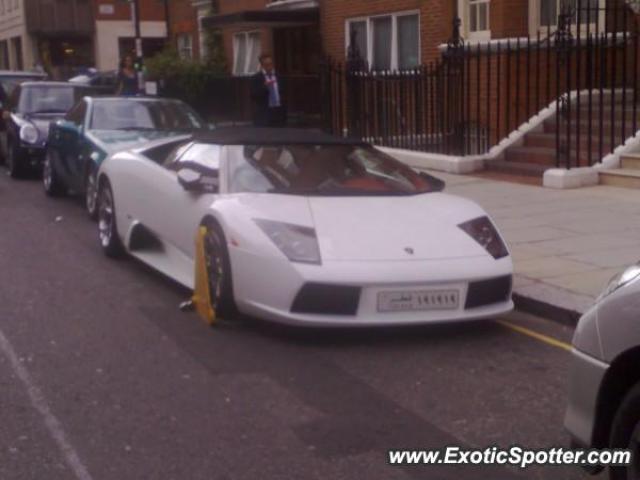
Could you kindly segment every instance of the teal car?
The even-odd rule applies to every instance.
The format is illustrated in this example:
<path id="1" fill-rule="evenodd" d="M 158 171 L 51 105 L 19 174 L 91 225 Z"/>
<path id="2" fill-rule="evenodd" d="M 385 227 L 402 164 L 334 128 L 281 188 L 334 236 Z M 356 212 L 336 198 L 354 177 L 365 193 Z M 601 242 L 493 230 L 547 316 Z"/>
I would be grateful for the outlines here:
<path id="1" fill-rule="evenodd" d="M 179 100 L 141 97 L 84 97 L 64 117 L 51 125 L 43 167 L 43 185 L 46 194 L 50 196 L 60 196 L 71 192 L 85 196 L 85 204 L 90 217 L 96 218 L 96 175 L 101 162 L 111 154 L 156 140 L 172 136 L 190 134 L 195 131 L 207 128 L 205 123 L 193 109 Z"/>

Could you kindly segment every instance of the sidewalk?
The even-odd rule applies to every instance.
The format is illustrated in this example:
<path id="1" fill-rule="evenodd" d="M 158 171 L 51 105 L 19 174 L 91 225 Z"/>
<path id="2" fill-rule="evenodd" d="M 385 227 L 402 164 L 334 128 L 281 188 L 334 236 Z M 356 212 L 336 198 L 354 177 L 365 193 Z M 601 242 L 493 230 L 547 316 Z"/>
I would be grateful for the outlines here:
<path id="1" fill-rule="evenodd" d="M 504 236 L 512 253 L 515 271 L 514 298 L 521 304 L 525 303 L 538 309 L 547 308 L 575 318 L 590 306 L 611 277 L 627 266 L 640 261 L 640 191 L 606 186 L 598 186 L 573 190 L 557 190 L 474 177 L 430 172 L 447 182 L 446 192 L 473 199 L 488 211 Z"/>

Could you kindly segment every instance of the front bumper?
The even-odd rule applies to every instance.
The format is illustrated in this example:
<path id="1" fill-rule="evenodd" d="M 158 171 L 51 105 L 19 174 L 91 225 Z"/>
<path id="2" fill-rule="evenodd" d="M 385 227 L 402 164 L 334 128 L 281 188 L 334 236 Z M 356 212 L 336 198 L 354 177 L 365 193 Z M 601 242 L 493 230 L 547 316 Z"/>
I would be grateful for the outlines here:
<path id="1" fill-rule="evenodd" d="M 597 412 L 597 400 L 601 384 L 609 365 L 574 348 L 571 355 L 568 405 L 564 423 L 571 436 L 574 443 L 591 448 Z"/>
<path id="2" fill-rule="evenodd" d="M 409 325 L 478 319 L 496 316 L 510 311 L 514 308 L 509 290 L 500 301 L 475 307 L 467 305 L 470 283 L 512 275 L 513 268 L 510 257 L 496 260 L 488 256 L 465 258 L 419 261 L 381 261 L 377 262 L 351 261 L 325 261 L 321 266 L 290 263 L 287 259 L 261 257 L 233 246 L 230 251 L 235 298 L 238 308 L 247 314 L 285 324 L 302 324 L 312 326 L 344 326 L 348 327 Z M 454 290 L 459 291 L 459 303 L 456 309 L 440 310 L 387 312 L 378 312 L 378 294 L 383 291 Z M 358 300 L 354 310 L 346 314 L 324 313 L 305 313 L 293 307 L 302 288 L 310 284 L 331 285 L 358 289 Z"/>
<path id="3" fill-rule="evenodd" d="M 46 145 L 41 145 L 39 144 L 35 145 L 25 144 L 21 142 L 18 148 L 17 154 L 20 158 L 24 165 L 28 166 L 32 168 L 38 168 L 42 166 L 46 152 Z"/>

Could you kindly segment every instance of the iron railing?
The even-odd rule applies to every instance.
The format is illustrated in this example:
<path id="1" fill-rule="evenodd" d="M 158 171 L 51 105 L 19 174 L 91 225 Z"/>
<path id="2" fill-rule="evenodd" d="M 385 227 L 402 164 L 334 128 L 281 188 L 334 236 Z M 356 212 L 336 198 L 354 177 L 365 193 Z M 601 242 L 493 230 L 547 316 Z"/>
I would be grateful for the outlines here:
<path id="1" fill-rule="evenodd" d="M 412 69 L 401 71 L 375 71 L 359 60 L 352 47 L 347 65 L 328 60 L 322 69 L 321 78 L 325 128 L 335 134 L 356 136 L 379 145 L 455 155 L 483 154 L 548 107 L 555 108 L 555 116 L 544 121 L 543 132 L 555 136 L 542 148 L 553 149 L 558 167 L 590 166 L 638 131 L 638 23 L 636 15 L 626 3 L 608 1 L 600 8 L 591 0 L 572 0 L 563 2 L 556 24 L 543 27 L 533 36 L 472 44 L 463 42 L 459 35 L 459 23 L 454 24 L 454 33 L 440 60 Z"/>
<path id="2" fill-rule="evenodd" d="M 251 77 L 247 76 L 208 75 L 196 78 L 182 78 L 175 76 L 169 76 L 162 80 L 161 95 L 182 99 L 195 108 L 202 116 L 215 123 L 222 124 L 244 124 L 252 122 L 252 105 L 250 93 L 251 85 Z M 321 125 L 321 100 L 318 94 L 320 90 L 320 78 L 316 75 L 281 75 L 280 78 L 283 101 L 287 108 L 291 125 L 312 126 L 317 127 Z"/>

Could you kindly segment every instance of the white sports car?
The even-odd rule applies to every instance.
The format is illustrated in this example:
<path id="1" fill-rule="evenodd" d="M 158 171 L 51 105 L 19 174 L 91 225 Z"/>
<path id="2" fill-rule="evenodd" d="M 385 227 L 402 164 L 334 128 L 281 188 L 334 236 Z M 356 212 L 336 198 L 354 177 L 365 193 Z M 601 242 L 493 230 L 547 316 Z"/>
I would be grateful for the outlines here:
<path id="1" fill-rule="evenodd" d="M 206 227 L 205 251 L 212 301 L 219 316 L 230 318 L 238 312 L 283 323 L 329 326 L 400 325 L 491 317 L 511 311 L 512 263 L 508 250 L 488 215 L 472 201 L 441 193 L 445 184 L 432 176 L 417 172 L 367 144 L 307 130 L 285 129 L 225 128 L 188 137 L 171 138 L 143 148 L 114 154 L 102 164 L 99 174 L 99 237 L 105 253 L 113 256 L 125 251 L 189 288 L 194 288 L 195 235 L 201 225 Z"/>

